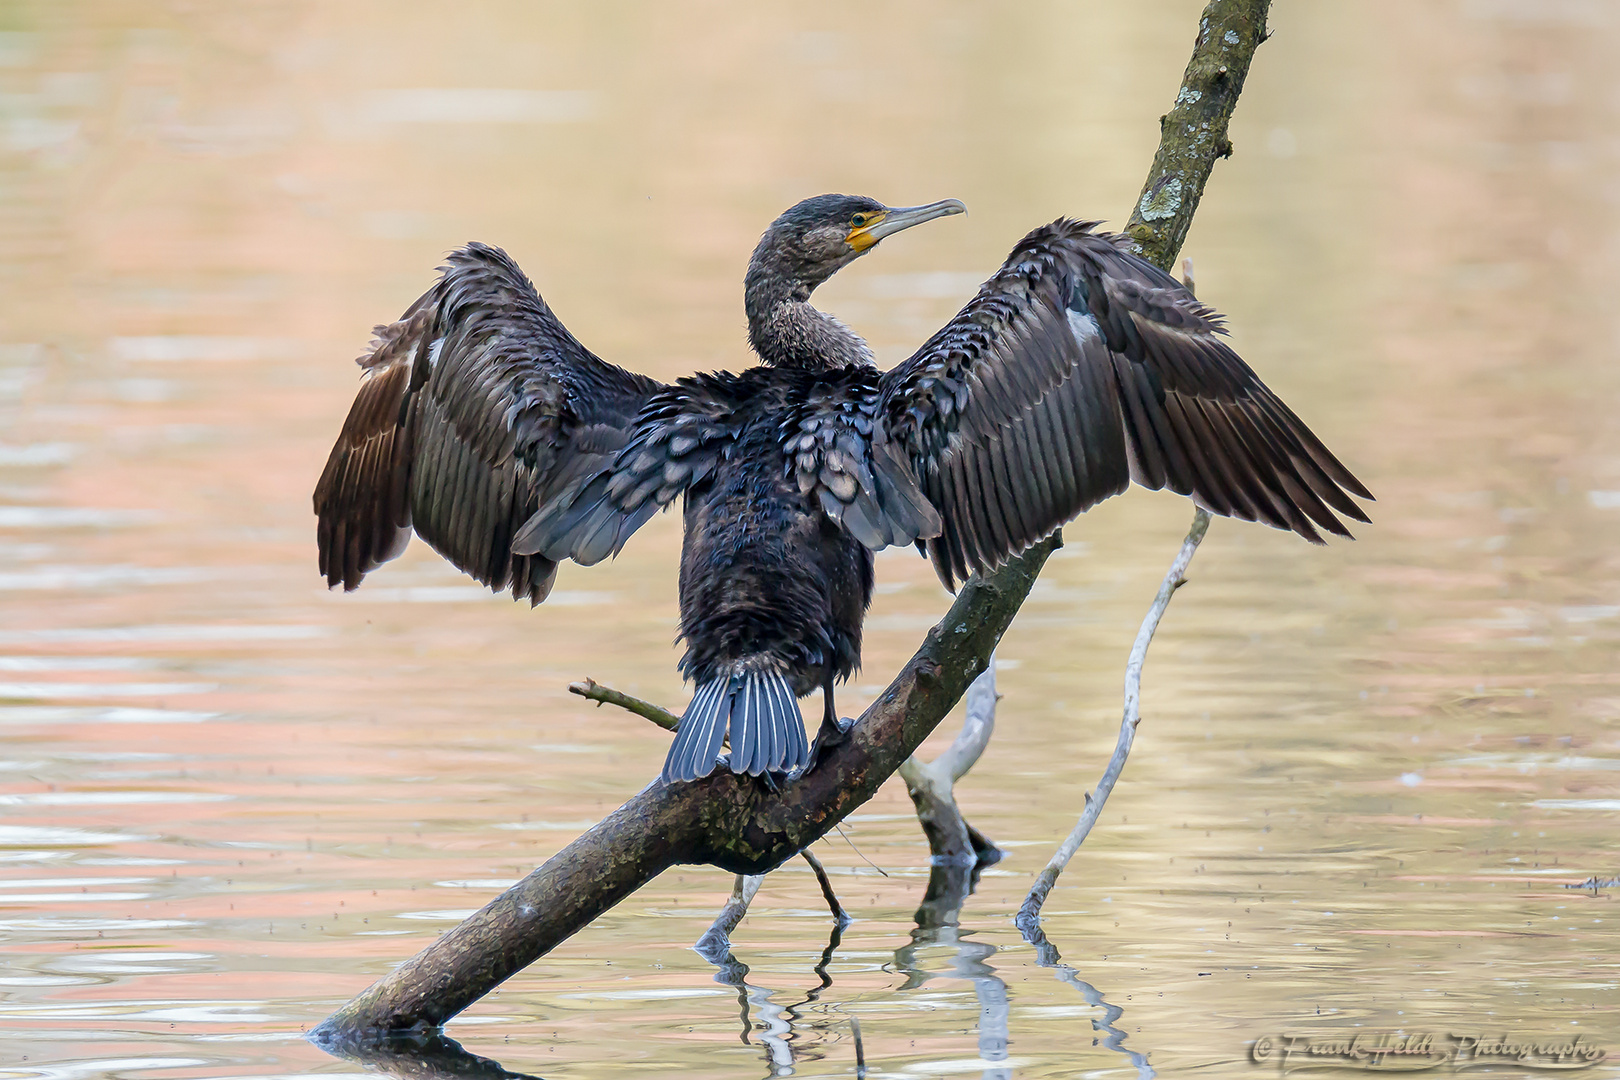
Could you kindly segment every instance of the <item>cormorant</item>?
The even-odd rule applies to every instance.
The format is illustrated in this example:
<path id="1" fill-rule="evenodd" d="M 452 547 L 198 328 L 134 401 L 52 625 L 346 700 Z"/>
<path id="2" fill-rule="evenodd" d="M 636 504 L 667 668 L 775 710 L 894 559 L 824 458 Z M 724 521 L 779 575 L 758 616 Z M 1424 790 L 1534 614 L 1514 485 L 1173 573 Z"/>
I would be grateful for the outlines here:
<path id="1" fill-rule="evenodd" d="M 1136 483 L 1188 495 L 1211 512 L 1287 529 L 1320 544 L 1318 529 L 1349 537 L 1337 515 L 1368 521 L 1350 496 L 1373 497 L 1224 341 L 1222 317 L 1096 222 L 1061 219 L 1030 232 L 966 307 L 901 365 L 882 373 L 863 339 L 809 302 L 814 289 L 891 233 L 966 209 L 956 200 L 895 209 L 863 196 L 821 195 L 792 206 L 767 229 L 752 255 L 744 283 L 750 342 L 762 365 L 659 382 L 600 360 L 571 335 L 504 251 L 475 243 L 452 253 L 437 282 L 393 324 L 377 328 L 357 396 L 315 492 L 321 570 L 330 585 L 354 589 L 367 572 L 401 553 L 413 529 L 451 562 L 494 590 L 543 602 L 564 557 L 588 565 L 616 552 L 653 513 L 684 496 L 685 533 L 680 575 L 682 673 L 696 686 L 662 773 L 666 781 L 698 779 L 712 770 L 729 731 L 731 770 L 752 775 L 793 772 L 811 762 L 796 698 L 824 689 L 823 739 L 840 737 L 832 687 L 858 668 L 863 620 L 873 589 L 873 550 L 917 542 L 947 588 L 1026 549 L 1090 506 Z"/>

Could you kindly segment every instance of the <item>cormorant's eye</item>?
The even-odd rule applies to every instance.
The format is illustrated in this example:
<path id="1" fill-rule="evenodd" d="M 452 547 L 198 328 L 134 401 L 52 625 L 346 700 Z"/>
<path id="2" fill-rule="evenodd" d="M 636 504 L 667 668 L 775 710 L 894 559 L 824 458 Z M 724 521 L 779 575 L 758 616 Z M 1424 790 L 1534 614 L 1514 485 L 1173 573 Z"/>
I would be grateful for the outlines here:
<path id="1" fill-rule="evenodd" d="M 851 220 L 852 227 L 857 228 L 862 228 L 866 226 L 868 222 L 868 215 L 864 213 L 856 213 Z"/>

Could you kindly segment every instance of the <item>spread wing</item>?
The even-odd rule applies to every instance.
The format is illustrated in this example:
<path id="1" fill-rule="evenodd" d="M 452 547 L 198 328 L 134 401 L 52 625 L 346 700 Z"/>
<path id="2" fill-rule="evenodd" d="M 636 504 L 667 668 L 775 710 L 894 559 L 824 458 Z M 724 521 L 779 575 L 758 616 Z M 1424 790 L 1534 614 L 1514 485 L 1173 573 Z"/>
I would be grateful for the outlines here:
<path id="1" fill-rule="evenodd" d="M 1372 496 L 1226 344 L 1220 318 L 1171 277 L 1124 249 L 1122 238 L 1092 232 L 1095 224 L 1062 220 L 1031 232 L 969 304 L 910 359 L 883 376 L 871 460 L 881 483 L 912 479 L 940 514 L 939 535 L 918 534 L 947 587 L 1025 549 L 1080 512 L 1136 482 L 1189 495 L 1212 512 L 1287 529 L 1320 544 L 1318 528 L 1349 537 L 1337 515 L 1368 520 L 1349 495 Z"/>
<path id="2" fill-rule="evenodd" d="M 635 419 L 629 438 L 611 460 L 598 460 L 575 498 L 551 502 L 530 520 L 513 543 L 515 550 L 554 560 L 570 557 L 586 566 L 620 550 L 625 539 L 650 517 L 692 486 L 710 477 L 731 452 L 744 422 L 742 408 L 749 395 L 746 378 L 720 372 L 683 378 L 651 397 Z"/>
<path id="3" fill-rule="evenodd" d="M 402 552 L 413 530 L 452 563 L 495 590 L 541 602 L 550 590 L 556 561 L 513 551 L 512 539 L 531 517 L 547 506 L 569 503 L 594 474 L 626 444 L 636 413 L 662 384 L 604 362 L 584 348 L 560 323 L 513 261 L 501 250 L 473 243 L 452 254 L 437 283 L 395 323 L 378 329 L 371 353 L 361 358 L 362 385 L 314 493 L 321 571 L 331 586 L 357 587 L 366 573 Z"/>

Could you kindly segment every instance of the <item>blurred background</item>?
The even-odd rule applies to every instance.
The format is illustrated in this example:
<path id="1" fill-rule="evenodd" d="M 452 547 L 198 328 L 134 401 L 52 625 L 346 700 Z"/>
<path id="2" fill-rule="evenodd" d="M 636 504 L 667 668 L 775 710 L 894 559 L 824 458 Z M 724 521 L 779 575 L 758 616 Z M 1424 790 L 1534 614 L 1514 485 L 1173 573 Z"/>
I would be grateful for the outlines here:
<path id="1" fill-rule="evenodd" d="M 781 208 L 822 190 L 865 193 L 895 205 L 961 197 L 971 213 L 896 238 L 816 294 L 894 364 L 950 316 L 1027 230 L 1063 213 L 1125 221 L 1197 31 L 1199 1 L 772 5 L 18 0 L 0 7 L 0 1058 L 7 1077 L 168 1079 L 358 1073 L 302 1041 L 300 1032 L 550 855 L 657 775 L 668 736 L 565 693 L 585 675 L 679 709 L 686 699 L 675 665 L 677 517 L 656 518 L 614 563 L 564 570 L 538 611 L 490 596 L 419 543 L 348 596 L 318 581 L 309 494 L 352 396 L 367 335 L 424 291 L 447 250 L 475 238 L 510 250 L 576 336 L 606 358 L 659 377 L 748 364 L 740 282 L 753 242 Z M 1250 1075 L 1249 1042 L 1276 1033 L 1439 1032 L 1580 1037 L 1620 1054 L 1620 972 L 1611 892 L 1565 886 L 1620 873 L 1613 822 L 1620 805 L 1620 440 L 1616 313 L 1620 8 L 1603 0 L 1278 1 L 1231 130 L 1237 156 L 1218 164 L 1188 241 L 1201 297 L 1228 314 L 1237 349 L 1380 497 L 1358 541 L 1320 548 L 1257 526 L 1217 519 L 1149 654 L 1137 750 L 1098 827 L 1047 904 L 1045 929 L 1069 968 L 1042 967 L 1010 918 L 1107 761 L 1129 643 L 1192 514 L 1184 499 L 1135 490 L 1076 521 L 1000 649 L 1001 714 L 995 741 L 959 792 L 969 819 L 1008 851 L 963 907 L 959 935 L 917 929 L 929 854 L 898 779 L 817 849 L 856 922 L 825 958 L 831 927 L 812 876 L 797 862 L 768 877 L 721 970 L 689 951 L 733 883 L 712 867 L 667 873 L 450 1025 L 469 1050 L 545 1077 L 854 1075 L 857 1017 L 869 1076 Z M 871 700 L 949 603 L 923 560 L 884 552 L 862 673 L 839 701 L 852 714 Z"/>

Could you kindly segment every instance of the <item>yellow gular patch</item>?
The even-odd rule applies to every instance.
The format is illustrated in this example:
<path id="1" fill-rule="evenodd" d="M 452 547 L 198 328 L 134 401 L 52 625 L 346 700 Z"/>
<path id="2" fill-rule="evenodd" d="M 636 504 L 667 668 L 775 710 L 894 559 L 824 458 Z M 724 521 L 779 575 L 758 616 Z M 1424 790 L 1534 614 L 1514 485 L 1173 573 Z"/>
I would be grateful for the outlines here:
<path id="1" fill-rule="evenodd" d="M 863 253 L 875 245 L 877 239 L 870 234 L 870 229 L 884 219 L 887 215 L 882 212 L 865 212 L 863 225 L 852 227 L 846 238 L 846 242 L 859 253 Z"/>

